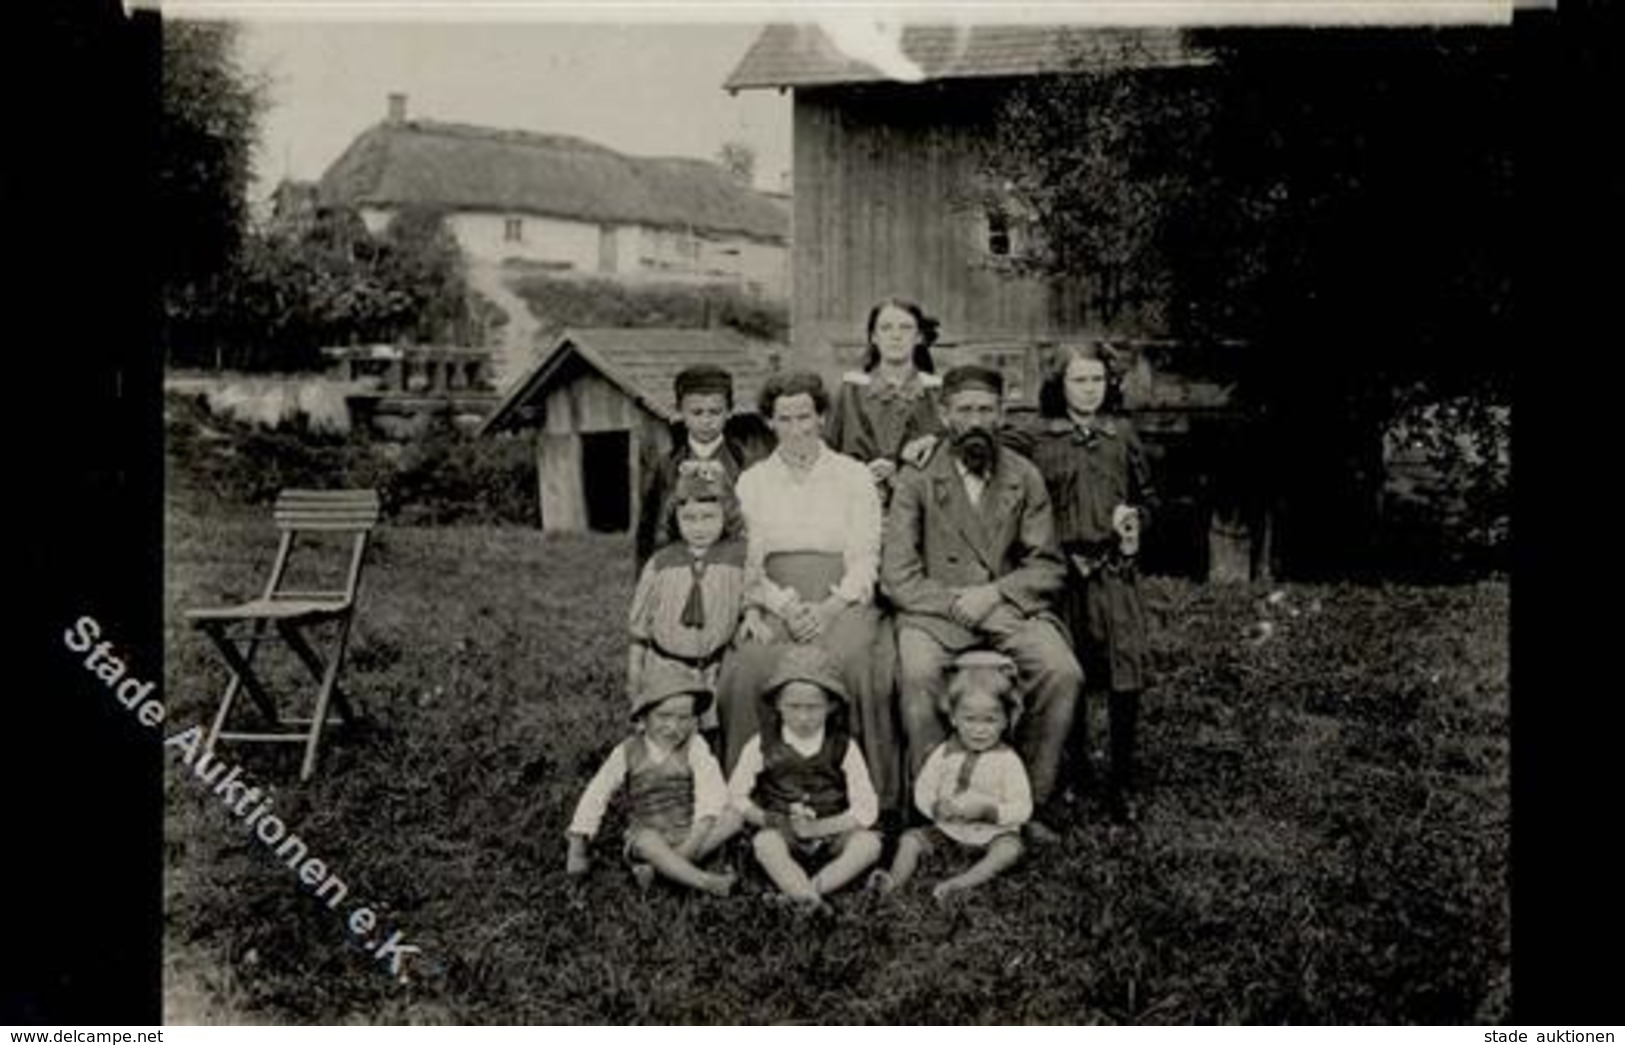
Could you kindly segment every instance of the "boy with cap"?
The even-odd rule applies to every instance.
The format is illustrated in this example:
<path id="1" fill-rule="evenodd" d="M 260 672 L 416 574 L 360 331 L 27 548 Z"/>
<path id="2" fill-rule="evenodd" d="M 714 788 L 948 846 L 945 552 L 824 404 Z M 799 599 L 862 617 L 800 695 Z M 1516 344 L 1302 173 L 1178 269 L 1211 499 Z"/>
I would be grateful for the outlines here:
<path id="1" fill-rule="evenodd" d="M 783 895 L 795 903 L 823 909 L 823 897 L 847 884 L 880 859 L 881 838 L 872 828 L 878 814 L 878 801 L 859 745 L 852 740 L 846 726 L 847 692 L 827 652 L 815 645 L 796 645 L 787 649 L 764 687 L 761 731 L 746 743 L 728 786 L 735 810 L 744 821 L 757 829 L 752 841 L 755 857 Z M 802 866 L 801 859 L 823 859 L 823 866 L 811 877 Z"/>
<path id="2" fill-rule="evenodd" d="M 731 874 L 707 872 L 696 865 L 727 839 L 717 823 L 727 804 L 727 792 L 719 764 L 694 727 L 712 700 L 710 692 L 690 673 L 664 669 L 648 673 L 631 709 L 636 731 L 614 749 L 581 795 L 568 830 L 567 873 L 583 875 L 589 868 L 588 844 L 598 831 L 609 802 L 625 785 L 630 808 L 624 852 L 641 887 L 647 887 L 656 874 L 694 889 L 718 895 L 728 895 L 736 881 Z"/>
<path id="3" fill-rule="evenodd" d="M 639 463 L 642 480 L 635 537 L 636 566 L 640 570 L 657 549 L 672 540 L 670 523 L 671 497 L 684 462 L 715 461 L 729 486 L 734 486 L 743 470 L 771 452 L 772 437 L 765 424 L 753 416 L 731 416 L 733 404 L 733 380 L 726 370 L 711 364 L 699 364 L 680 371 L 673 380 L 678 419 L 672 426 L 672 447 L 664 456 L 646 452 Z"/>

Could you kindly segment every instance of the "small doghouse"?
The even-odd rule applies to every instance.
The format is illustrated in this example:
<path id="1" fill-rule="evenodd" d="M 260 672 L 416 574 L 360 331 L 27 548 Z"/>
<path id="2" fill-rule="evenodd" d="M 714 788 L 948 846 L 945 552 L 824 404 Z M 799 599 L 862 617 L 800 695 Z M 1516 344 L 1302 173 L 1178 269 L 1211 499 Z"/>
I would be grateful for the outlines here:
<path id="1" fill-rule="evenodd" d="M 736 409 L 751 410 L 767 374 L 775 367 L 780 346 L 753 341 L 731 331 L 715 329 L 594 328 L 566 331 L 514 386 L 479 431 L 483 434 L 531 430 L 535 432 L 541 525 L 546 532 L 626 531 L 637 517 L 642 459 L 667 452 L 676 413 L 672 382 L 678 371 L 702 363 L 720 366 L 734 376 Z"/>

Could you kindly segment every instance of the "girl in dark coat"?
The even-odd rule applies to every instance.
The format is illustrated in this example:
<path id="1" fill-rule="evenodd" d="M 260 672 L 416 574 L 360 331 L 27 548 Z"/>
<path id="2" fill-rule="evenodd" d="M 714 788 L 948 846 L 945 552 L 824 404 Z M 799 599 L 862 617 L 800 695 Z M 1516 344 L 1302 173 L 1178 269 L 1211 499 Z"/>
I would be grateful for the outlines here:
<path id="1" fill-rule="evenodd" d="M 1062 603 L 1084 674 L 1086 693 L 1108 694 L 1110 753 L 1107 798 L 1111 815 L 1120 822 L 1136 819 L 1130 798 L 1140 696 L 1146 685 L 1147 624 L 1138 571 L 1139 540 L 1154 495 L 1145 451 L 1131 423 L 1120 414 L 1121 391 L 1102 345 L 1063 346 L 1056 369 L 1045 382 L 1040 395 L 1041 420 L 1032 435 L 1032 458 L 1045 478 L 1055 514 L 1056 536 L 1068 560 L 1069 581 Z M 1081 703 L 1076 718 L 1081 728 L 1088 718 Z"/>

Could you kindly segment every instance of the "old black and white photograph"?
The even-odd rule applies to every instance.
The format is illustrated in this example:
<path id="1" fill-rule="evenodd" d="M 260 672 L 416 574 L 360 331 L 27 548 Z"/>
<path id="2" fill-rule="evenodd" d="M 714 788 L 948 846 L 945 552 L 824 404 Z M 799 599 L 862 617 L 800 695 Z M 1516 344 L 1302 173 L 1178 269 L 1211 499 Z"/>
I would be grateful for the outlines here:
<path id="1" fill-rule="evenodd" d="M 1315 5 L 1077 4 L 996 12 L 952 7 L 456 12 L 167 11 L 157 36 L 150 259 L 161 386 L 161 662 L 148 658 L 115 608 L 87 603 L 48 623 L 79 700 L 106 706 L 108 730 L 161 749 L 161 1021 L 170 1024 L 1498 1024 L 1512 1020 L 1510 604 L 1515 16 L 1509 4 L 1419 4 L 1352 19 Z"/>

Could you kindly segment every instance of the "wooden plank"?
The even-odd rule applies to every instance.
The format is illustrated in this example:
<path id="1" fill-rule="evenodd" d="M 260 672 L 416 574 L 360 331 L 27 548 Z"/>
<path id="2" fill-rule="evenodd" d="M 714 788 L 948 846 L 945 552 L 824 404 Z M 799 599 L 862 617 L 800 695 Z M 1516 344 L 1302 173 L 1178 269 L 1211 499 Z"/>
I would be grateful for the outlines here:
<path id="1" fill-rule="evenodd" d="M 577 431 L 584 433 L 627 430 L 635 423 L 636 406 L 626 393 L 608 381 L 594 374 L 584 374 L 570 385 L 576 409 Z"/>
<path id="2" fill-rule="evenodd" d="M 643 482 L 640 453 L 642 445 L 641 425 L 636 422 L 628 426 L 627 471 L 627 479 L 629 486 L 629 528 L 635 533 L 640 514 L 640 506 Z"/>
<path id="3" fill-rule="evenodd" d="M 544 400 L 544 420 L 543 431 L 546 436 L 563 436 L 576 432 L 573 401 L 567 384 L 550 389 Z"/>
<path id="4" fill-rule="evenodd" d="M 557 435 L 544 433 L 539 437 L 540 453 L 538 472 L 541 489 L 541 503 L 543 530 L 549 532 L 581 532 L 587 530 L 587 514 L 582 472 L 582 448 L 580 435 L 575 434 Z"/>
<path id="5" fill-rule="evenodd" d="M 217 735 L 216 740 L 243 742 L 304 742 L 308 740 L 308 733 L 286 734 L 255 733 L 241 732 L 223 732 Z"/>
<path id="6" fill-rule="evenodd" d="M 1207 580 L 1211 583 L 1245 583 L 1251 579 L 1252 563 L 1252 547 L 1251 534 L 1245 518 L 1239 512 L 1214 509 L 1209 532 L 1209 566 Z"/>
<path id="7" fill-rule="evenodd" d="M 342 530 L 370 529 L 377 524 L 378 510 L 365 511 L 357 510 L 331 510 L 315 511 L 301 509 L 297 510 L 278 510 L 274 512 L 275 523 L 283 529 Z"/>
<path id="8" fill-rule="evenodd" d="M 537 523 L 545 532 L 546 526 L 546 519 L 544 510 L 545 498 L 544 463 L 545 459 L 542 446 L 545 436 L 543 432 L 538 431 L 535 436 L 535 472 L 537 477 L 538 509 Z"/>

